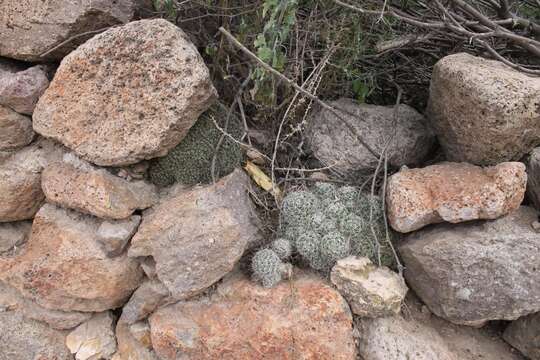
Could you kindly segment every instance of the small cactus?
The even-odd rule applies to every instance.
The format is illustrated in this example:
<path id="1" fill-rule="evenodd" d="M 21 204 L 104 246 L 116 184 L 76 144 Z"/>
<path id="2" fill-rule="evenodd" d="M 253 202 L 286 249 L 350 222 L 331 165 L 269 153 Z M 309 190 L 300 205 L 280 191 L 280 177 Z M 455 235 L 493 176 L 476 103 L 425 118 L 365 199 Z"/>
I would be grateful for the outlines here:
<path id="1" fill-rule="evenodd" d="M 279 256 L 271 249 L 261 249 L 253 256 L 251 264 L 254 278 L 261 283 L 263 287 L 272 287 L 281 281 L 282 278 L 283 264 Z"/>
<path id="2" fill-rule="evenodd" d="M 271 249 L 277 254 L 280 259 L 284 261 L 288 259 L 292 254 L 292 247 L 291 242 L 287 240 L 282 238 L 277 238 L 271 245 Z"/>

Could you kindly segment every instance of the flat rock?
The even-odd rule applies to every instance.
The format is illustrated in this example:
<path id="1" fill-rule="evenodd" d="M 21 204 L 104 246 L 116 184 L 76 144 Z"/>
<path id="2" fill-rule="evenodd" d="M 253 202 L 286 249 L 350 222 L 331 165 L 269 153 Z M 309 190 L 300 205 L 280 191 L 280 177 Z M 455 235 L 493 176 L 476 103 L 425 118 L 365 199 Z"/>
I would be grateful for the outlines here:
<path id="1" fill-rule="evenodd" d="M 27 221 L 19 221 L 21 222 L 7 223 L 0 223 L 0 253 L 8 251 L 12 249 L 16 246 L 20 246 L 27 240 L 30 230 L 31 226 L 31 222 Z"/>
<path id="2" fill-rule="evenodd" d="M 359 258 L 352 256 L 337 261 L 331 272 L 331 280 L 341 294 L 348 302 L 353 313 L 362 317 L 383 317 L 395 315 L 400 312 L 402 303 L 408 290 L 404 280 L 400 275 L 392 271 L 386 267 L 378 267 L 371 262 L 368 258 Z"/>
<path id="3" fill-rule="evenodd" d="M 29 241 L 15 255 L 0 258 L 0 279 L 15 288 L 25 297 L 33 300 L 44 308 L 68 311 L 102 311 L 119 307 L 128 299 L 131 293 L 140 284 L 142 272 L 137 262 L 125 255 L 109 258 L 96 239 L 96 233 L 101 221 L 97 218 L 60 208 L 46 203 L 35 216 Z"/>
<path id="4" fill-rule="evenodd" d="M 44 201 L 44 195 L 41 188 L 41 171 L 51 162 L 60 160 L 64 151 L 62 147 L 49 140 L 40 139 L 30 145 L 12 153 L 6 153 L 4 156 L 0 156 L 0 222 L 6 222 L 31 219 Z"/>
<path id="5" fill-rule="evenodd" d="M 412 165 L 422 162 L 428 154 L 435 140 L 434 136 L 428 128 L 424 117 L 412 108 L 406 105 L 399 105 L 396 122 L 394 120 L 395 108 L 391 107 L 364 104 L 360 104 L 351 99 L 343 98 L 329 103 L 342 112 L 342 116 L 356 131 L 367 144 L 378 153 L 382 152 L 386 143 L 392 139 L 387 151 L 389 164 L 393 166 Z M 351 177 L 357 174 L 375 169 L 379 159 L 371 153 L 358 141 L 349 128 L 341 120 L 328 110 L 321 109 L 313 111 L 308 121 L 307 133 L 310 145 L 315 157 L 325 165 L 342 174 Z"/>
<path id="6" fill-rule="evenodd" d="M 65 46 L 59 46 L 68 39 L 87 32 L 101 29 L 121 23 L 126 23 L 132 19 L 137 2 L 134 0 L 100 1 L 88 0 L 75 1 L 63 0 L 50 0 L 45 2 L 37 0 L 26 0 L 22 1 L 4 0 L 0 5 L 0 52 L 1 56 L 27 61 L 59 60 L 80 43 L 91 35 L 84 37 L 80 36 Z M 39 56 L 56 47 L 59 47 L 45 56 Z"/>
<path id="7" fill-rule="evenodd" d="M 159 309 L 150 317 L 151 337 L 154 350 L 161 360 L 190 359 L 220 359 L 224 358 L 237 359 L 356 359 L 356 351 L 352 331 L 352 321 L 351 314 L 345 301 L 336 290 L 314 275 L 300 274 L 289 282 L 283 282 L 272 288 L 264 288 L 240 274 L 234 274 L 219 284 L 217 290 L 212 294 L 196 300 L 184 301 Z"/>
<path id="8" fill-rule="evenodd" d="M 137 215 L 132 215 L 130 218 L 121 220 L 111 220 L 102 222 L 97 231 L 97 240 L 102 246 L 105 252 L 110 256 L 119 256 L 124 250 L 129 241 L 135 233 L 141 221 L 141 216 Z"/>
<path id="9" fill-rule="evenodd" d="M 517 349 L 527 357 L 532 360 L 540 360 L 540 313 L 536 313 L 522 317 L 510 323 L 503 334 L 503 338 L 510 344 Z"/>
<path id="10" fill-rule="evenodd" d="M 95 314 L 87 321 L 80 325 L 68 334 L 66 338 L 66 345 L 75 356 L 75 360 L 91 360 L 110 359 L 116 351 L 116 343 L 114 327 L 114 317 L 109 311 Z"/>
<path id="11" fill-rule="evenodd" d="M 524 197 L 527 179 L 524 164 L 517 162 L 508 162 L 484 168 L 465 163 L 450 163 L 447 162 L 416 169 L 404 169 L 388 178 L 386 199 L 389 223 L 394 230 L 405 233 L 419 229 L 429 224 L 444 222 L 456 223 L 479 219 L 495 219 L 509 213 L 520 205 Z"/>
<path id="12" fill-rule="evenodd" d="M 247 191 L 249 179 L 240 169 L 211 185 L 188 188 L 178 185 L 165 195 L 160 203 L 145 214 L 137 232 L 133 238 L 128 253 L 130 257 L 150 256 L 155 260 L 157 277 L 169 290 L 174 299 L 184 299 L 199 293 L 213 284 L 231 271 L 242 255 L 248 243 L 260 235 L 257 223 Z"/>
<path id="13" fill-rule="evenodd" d="M 109 166 L 126 165 L 164 155 L 181 141 L 202 112 L 208 108 L 217 96 L 211 81 L 209 72 L 197 50 L 182 30 L 163 19 L 135 21 L 123 26 L 110 29 L 92 38 L 64 58 L 51 84 L 39 101 L 33 116 L 34 130 L 46 137 L 51 137 L 67 146 L 83 158 L 98 165 Z"/>
<path id="14" fill-rule="evenodd" d="M 453 225 L 443 224 L 424 229 L 408 236 L 406 240 L 399 245 L 399 250 L 405 266 L 405 277 L 408 284 L 435 314 L 456 324 L 480 326 L 490 320 L 511 320 L 540 310 L 540 283 L 538 279 L 538 269 L 540 269 L 540 257 L 531 255 L 540 253 L 540 234 L 534 231 L 530 225 L 539 217 L 534 209 L 523 206 L 508 215 L 494 221 L 486 221 Z"/>
<path id="15" fill-rule="evenodd" d="M 169 295 L 168 289 L 157 279 L 148 279 L 142 283 L 132 295 L 130 299 L 122 309 L 122 314 L 119 320 L 121 322 L 125 322 L 129 324 L 133 324 L 147 318 L 149 314 L 150 314 L 166 301 Z"/>
<path id="16" fill-rule="evenodd" d="M 27 145 L 32 141 L 35 135 L 32 128 L 32 122 L 30 118 L 20 114 L 4 106 L 0 105 L 0 151 L 10 151 L 18 149 Z"/>
<path id="17" fill-rule="evenodd" d="M 540 143 L 540 83 L 537 78 L 511 68 L 498 61 L 488 60 L 463 53 L 443 57 L 435 66 L 432 74 L 429 101 L 426 113 L 444 151 L 448 160 L 468 162 L 479 165 L 494 165 L 505 161 L 518 160 Z"/>
<path id="18" fill-rule="evenodd" d="M 58 162 L 51 164 L 45 168 L 42 174 L 42 188 L 48 202 L 61 206 L 106 219 L 127 219 L 135 210 L 148 208 L 159 200 L 154 186 L 143 181 L 137 181 L 129 182 L 110 173 L 105 169 L 77 167 L 66 163 Z"/>
<path id="19" fill-rule="evenodd" d="M 48 86 L 49 82 L 46 67 L 41 65 L 33 66 L 28 68 L 19 66 L 4 66 L 0 65 L 0 105 L 8 107 L 19 113 L 24 114 L 31 115 L 36 105 L 39 98 Z M 0 20 L 0 30 L 2 25 Z M 1 58 L 0 62 L 4 62 Z M 0 40 L 2 36 L 0 33 Z"/>

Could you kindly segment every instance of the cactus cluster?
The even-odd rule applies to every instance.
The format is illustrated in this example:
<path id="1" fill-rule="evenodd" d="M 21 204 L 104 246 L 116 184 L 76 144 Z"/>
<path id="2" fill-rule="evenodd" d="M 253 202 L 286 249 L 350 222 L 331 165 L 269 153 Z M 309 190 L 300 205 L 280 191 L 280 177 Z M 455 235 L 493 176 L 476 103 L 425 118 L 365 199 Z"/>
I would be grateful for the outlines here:
<path id="1" fill-rule="evenodd" d="M 188 185 L 203 183 L 208 183 L 212 181 L 212 161 L 216 152 L 217 145 L 223 134 L 215 125 L 214 120 L 224 129 L 228 112 L 228 110 L 224 105 L 217 103 L 200 116 L 182 141 L 165 156 L 152 160 L 149 171 L 150 181 L 159 186 L 167 186 L 177 182 Z M 232 172 L 234 168 L 240 165 L 242 160 L 242 152 L 239 145 L 228 137 L 224 137 L 217 151 L 215 166 L 215 176 L 219 178 Z M 234 139 L 240 139 L 244 130 L 241 122 L 235 115 L 231 113 L 226 130 Z"/>
<path id="2" fill-rule="evenodd" d="M 381 265 L 392 267 L 395 265 L 395 258 L 386 238 L 382 204 L 379 198 L 360 192 L 357 188 L 349 186 L 338 187 L 333 184 L 318 182 L 311 189 L 291 192 L 284 198 L 281 211 L 281 237 L 268 248 L 262 249 L 254 256 L 253 269 L 255 277 L 266 286 L 272 286 L 281 280 L 276 264 L 266 269 L 258 256 L 270 257 L 269 252 L 273 253 L 272 258 L 282 266 L 294 251 L 313 269 L 328 273 L 337 260 L 352 255 L 370 258 L 374 263 L 378 263 L 375 235 L 379 241 L 380 247 Z"/>

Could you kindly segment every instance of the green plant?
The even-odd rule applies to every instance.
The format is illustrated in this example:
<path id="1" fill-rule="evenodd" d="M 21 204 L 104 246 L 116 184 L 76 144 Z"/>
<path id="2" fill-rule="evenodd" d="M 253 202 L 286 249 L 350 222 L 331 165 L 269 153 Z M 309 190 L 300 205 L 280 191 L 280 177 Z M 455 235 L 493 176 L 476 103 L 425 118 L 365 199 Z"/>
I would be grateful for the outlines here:
<path id="1" fill-rule="evenodd" d="M 257 251 L 253 257 L 251 265 L 254 279 L 259 282 L 265 287 L 270 287 L 274 286 L 281 281 L 284 269 L 284 265 L 279 256 L 271 249 L 262 249 Z"/>
<path id="2" fill-rule="evenodd" d="M 278 255 L 281 260 L 287 260 L 292 254 L 292 247 L 291 242 L 287 240 L 282 238 L 279 238 L 274 241 L 273 241 L 271 245 L 271 249 Z"/>

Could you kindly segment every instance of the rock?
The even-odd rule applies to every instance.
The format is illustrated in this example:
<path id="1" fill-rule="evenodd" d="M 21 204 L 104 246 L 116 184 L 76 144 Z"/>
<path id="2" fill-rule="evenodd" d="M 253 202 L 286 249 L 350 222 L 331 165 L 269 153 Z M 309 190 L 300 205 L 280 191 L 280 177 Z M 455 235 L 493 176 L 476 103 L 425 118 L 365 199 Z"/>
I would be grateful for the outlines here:
<path id="1" fill-rule="evenodd" d="M 49 81 L 47 75 L 47 69 L 41 65 L 34 66 L 27 68 L 16 66 L 0 66 L 0 104 L 10 108 L 19 113 L 24 114 L 31 115 L 39 98 L 44 92 L 49 85 Z M 2 25 L 0 20 L 0 30 Z M 0 33 L 0 39 L 3 37 Z"/>
<path id="2" fill-rule="evenodd" d="M 510 344 L 517 349 L 531 360 L 536 360 L 540 359 L 540 313 L 536 313 L 522 317 L 510 323 L 503 334 L 503 338 Z"/>
<path id="3" fill-rule="evenodd" d="M 540 310 L 540 284 L 537 272 L 540 267 L 540 257 L 530 255 L 540 253 L 540 235 L 531 228 L 531 223 L 539 217 L 534 209 L 522 206 L 517 210 L 502 218 L 496 220 L 454 225 L 443 224 L 424 229 L 411 235 L 398 247 L 405 266 L 405 277 L 409 285 L 435 314 L 457 324 L 480 326 L 490 320 L 514 320 L 521 316 Z"/>
<path id="4" fill-rule="evenodd" d="M 0 223 L 0 253 L 8 251 L 14 248 L 13 247 L 22 245 L 26 240 L 30 231 L 31 226 L 31 222 L 25 221 L 10 223 Z"/>
<path id="5" fill-rule="evenodd" d="M 133 324 L 139 321 L 147 318 L 147 316 L 160 306 L 169 295 L 169 292 L 165 286 L 157 280 L 153 279 L 154 280 L 146 280 L 133 294 L 127 304 L 123 307 L 121 316 L 119 321 L 128 323 L 129 324 Z"/>
<path id="6" fill-rule="evenodd" d="M 121 256 L 109 258 L 96 239 L 96 233 L 101 221 L 97 218 L 67 210 L 46 203 L 36 215 L 32 227 L 30 238 L 20 252 L 10 257 L 0 257 L 0 279 L 14 287 L 25 297 L 31 299 L 46 308 L 67 311 L 93 311 L 98 312 L 119 307 L 125 302 L 132 292 L 139 284 L 142 277 L 142 272 L 137 262 L 127 257 L 125 253 Z"/>
<path id="7" fill-rule="evenodd" d="M 58 145 L 48 140 L 40 139 L 32 144 L 16 152 L 0 157 L 0 222 L 6 222 L 31 219 L 37 211 L 43 202 L 44 196 L 41 187 L 41 173 L 44 167 L 49 163 L 61 159 L 64 150 Z"/>
<path id="8" fill-rule="evenodd" d="M 527 172 L 528 176 L 527 187 L 527 196 L 532 204 L 536 209 L 540 209 L 540 147 L 533 149 L 530 155 L 527 162 Z"/>
<path id="9" fill-rule="evenodd" d="M 63 360 L 72 360 L 71 354 L 64 344 L 65 335 L 60 331 L 52 329 L 45 324 L 25 318 L 17 311 L 8 311 L 6 312 L 0 312 L 0 345 L 0 359 L 3 360 Z"/>
<path id="10" fill-rule="evenodd" d="M 15 150 L 30 144 L 34 137 L 34 133 L 32 129 L 32 122 L 30 118 L 20 114 L 4 106 L 0 105 L 0 151 L 6 151 Z"/>
<path id="11" fill-rule="evenodd" d="M 498 61 L 488 60 L 463 53 L 446 56 L 436 64 L 432 75 L 428 107 L 426 113 L 444 151 L 448 160 L 468 162 L 479 165 L 494 165 L 501 162 L 519 159 L 540 143 L 540 109 L 537 105 L 540 101 L 540 83 L 537 78 L 511 68 Z"/>
<path id="12" fill-rule="evenodd" d="M 149 339 L 137 337 L 136 329 L 132 332 L 131 326 L 124 322 L 118 322 L 116 329 L 116 336 L 118 344 L 118 351 L 114 360 L 158 360 L 158 358 L 152 350 L 151 342 L 149 343 Z"/>
<path id="13" fill-rule="evenodd" d="M 235 171 L 212 185 L 187 188 L 176 186 L 162 200 L 160 204 L 144 215 L 142 223 L 132 240 L 128 253 L 130 257 L 152 256 L 156 263 L 156 275 L 167 288 L 175 299 L 184 299 L 197 294 L 206 289 L 231 271 L 242 255 L 247 245 L 260 235 L 255 216 L 246 189 L 249 183 L 248 177 L 240 170 Z"/>
<path id="14" fill-rule="evenodd" d="M 72 165 L 58 162 L 49 165 L 42 173 L 42 188 L 48 202 L 61 206 L 106 219 L 124 219 L 129 217 L 135 210 L 148 208 L 158 201 L 155 187 L 142 181 L 129 182 L 113 175 L 104 169 L 96 169 L 78 168 Z"/>
<path id="15" fill-rule="evenodd" d="M 359 104 L 351 99 L 343 98 L 329 104 L 343 111 L 342 116 L 374 151 L 380 154 L 392 135 L 392 143 L 388 149 L 388 161 L 391 166 L 413 165 L 422 162 L 428 154 L 435 140 L 434 136 L 427 127 L 423 116 L 407 105 L 399 105 L 397 121 L 394 121 L 394 107 L 389 107 L 363 104 Z M 379 159 L 367 150 L 356 138 L 345 124 L 328 110 L 313 111 L 308 123 L 308 140 L 315 157 L 327 166 L 332 166 L 332 169 L 350 177 L 376 168 Z"/>
<path id="16" fill-rule="evenodd" d="M 91 360 L 110 359 L 116 351 L 116 342 L 113 323 L 114 321 L 113 315 L 109 312 L 105 312 L 96 314 L 86 322 L 80 325 L 66 336 L 66 345 L 75 356 L 75 360 Z"/>
<path id="17" fill-rule="evenodd" d="M 402 303 L 408 290 L 404 280 L 401 276 L 386 267 L 377 267 L 367 258 L 359 258 L 352 256 L 337 261 L 331 272 L 331 280 L 341 294 L 348 302 L 353 313 L 362 317 L 382 317 L 395 315 L 400 312 Z"/>
<path id="18" fill-rule="evenodd" d="M 117 256 L 121 254 L 129 241 L 135 233 L 141 221 L 141 216 L 137 215 L 134 215 L 129 218 L 124 220 L 117 220 L 103 221 L 97 231 L 97 240 L 102 246 L 108 256 Z"/>
<path id="19" fill-rule="evenodd" d="M 153 348 L 160 359 L 219 359 L 223 358 L 238 359 L 354 359 L 356 351 L 352 333 L 352 319 L 347 304 L 337 291 L 314 275 L 300 274 L 288 283 L 281 283 L 272 288 L 263 288 L 237 273 L 223 280 L 214 293 L 203 298 L 180 302 L 157 310 L 149 319 Z"/>
<path id="20" fill-rule="evenodd" d="M 130 0 L 106 1 L 80 0 L 75 2 L 66 0 L 53 0 L 45 2 L 32 0 L 21 2 L 13 0 L 4 0 L 0 5 L 0 12 L 3 16 L 0 20 L 0 56 L 33 62 L 48 60 L 60 60 L 75 47 L 91 35 L 84 37 L 79 35 L 87 32 L 101 29 L 121 23 L 126 23 L 132 19 L 137 1 Z M 78 36 L 75 40 L 64 46 L 60 46 L 65 40 Z M 60 47 L 46 55 L 44 54 L 56 47 Z"/>
<path id="21" fill-rule="evenodd" d="M 126 165 L 164 155 L 181 141 L 202 112 L 208 108 L 216 96 L 208 71 L 199 53 L 182 30 L 163 19 L 135 21 L 123 26 L 110 29 L 92 38 L 63 59 L 50 86 L 38 102 L 33 118 L 35 131 L 47 137 L 51 137 L 72 149 L 84 159 L 99 165 L 108 166 Z"/>
<path id="22" fill-rule="evenodd" d="M 444 222 L 456 223 L 479 219 L 495 219 L 509 213 L 520 205 L 524 197 L 527 179 L 524 164 L 516 162 L 507 162 L 491 167 L 483 168 L 464 163 L 442 163 L 417 169 L 405 169 L 390 177 L 387 184 L 387 195 L 386 199 L 389 223 L 394 230 L 405 233 L 419 229 L 429 224 Z"/>

